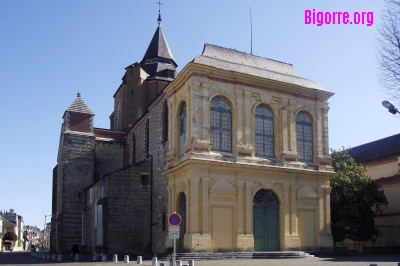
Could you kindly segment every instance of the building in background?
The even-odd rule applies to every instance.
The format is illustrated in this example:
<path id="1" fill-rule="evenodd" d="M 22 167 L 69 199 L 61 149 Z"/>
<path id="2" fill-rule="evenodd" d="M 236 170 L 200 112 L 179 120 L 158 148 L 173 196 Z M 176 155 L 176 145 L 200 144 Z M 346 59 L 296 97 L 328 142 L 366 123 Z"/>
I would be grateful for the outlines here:
<path id="1" fill-rule="evenodd" d="M 382 214 L 375 218 L 375 222 L 382 234 L 377 240 L 375 245 L 390 246 L 400 246 L 400 161 L 400 134 L 392 136 L 354 147 L 349 150 L 349 154 L 353 157 L 355 161 L 367 167 L 367 175 L 376 180 L 383 190 L 387 198 L 389 204 Z"/>
<path id="2" fill-rule="evenodd" d="M 127 67 L 121 84 L 113 95 L 114 109 L 110 116 L 110 129 L 94 128 L 94 113 L 84 101 L 80 93 L 64 113 L 57 162 L 53 172 L 53 191 L 51 249 L 58 252 L 69 252 L 75 243 L 80 243 L 85 253 L 163 253 L 172 249 L 172 241 L 168 237 L 168 214 L 177 211 L 183 217 L 178 245 L 179 252 L 258 251 L 272 251 L 318 249 L 330 249 L 333 245 L 330 227 L 330 180 L 334 173 L 329 155 L 328 112 L 328 99 L 334 94 L 323 90 L 317 83 L 299 76 L 289 64 L 206 43 L 202 53 L 184 67 L 179 75 L 175 72 L 177 66 L 160 25 L 161 20 L 142 60 Z"/>
<path id="3" fill-rule="evenodd" d="M 39 248 L 41 245 L 41 240 L 40 238 L 41 234 L 41 229 L 35 226 L 26 225 L 25 228 L 26 233 L 27 231 L 28 244 L 27 242 L 28 249 L 33 245 Z"/>
<path id="4" fill-rule="evenodd" d="M 15 226 L 12 230 L 14 230 L 15 234 L 16 234 L 18 239 L 15 244 L 14 249 L 15 251 L 22 250 L 23 250 L 23 238 L 24 224 L 23 217 L 15 212 L 14 209 L 10 209 L 9 211 L 2 213 L 3 218 Z M 11 226 L 9 224 L 8 227 L 10 231 Z M 8 224 L 6 223 L 2 222 L 4 223 L 2 224 Z"/>
<path id="5" fill-rule="evenodd" d="M 3 251 L 3 237 L 5 233 L 5 228 L 3 228 L 3 223 L 4 219 L 0 213 L 0 251 Z"/>
<path id="6" fill-rule="evenodd" d="M 45 228 L 44 231 L 43 235 L 44 237 L 44 242 L 43 247 L 45 251 L 51 250 L 50 249 L 50 244 L 51 228 L 51 222 L 47 223 Z"/>

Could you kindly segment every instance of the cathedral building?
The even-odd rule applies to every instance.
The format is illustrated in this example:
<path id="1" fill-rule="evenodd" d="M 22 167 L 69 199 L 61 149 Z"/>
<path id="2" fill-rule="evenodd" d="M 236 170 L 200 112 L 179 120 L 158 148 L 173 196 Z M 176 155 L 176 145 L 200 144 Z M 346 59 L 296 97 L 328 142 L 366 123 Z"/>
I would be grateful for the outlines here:
<path id="1" fill-rule="evenodd" d="M 69 252 L 75 243 L 81 244 L 83 252 L 139 254 L 171 252 L 173 242 L 168 237 L 168 215 L 174 212 L 181 214 L 180 237 L 176 244 L 179 252 L 257 251 L 276 251 L 333 248 L 330 225 L 330 180 L 334 174 L 328 147 L 328 99 L 334 94 L 323 90 L 317 83 L 299 76 L 289 64 L 206 43 L 202 52 L 177 73 L 177 65 L 159 24 L 142 60 L 127 67 L 121 84 L 114 94 L 114 109 L 110 117 L 110 129 L 94 128 L 94 113 L 79 94 L 64 114 L 57 163 L 53 171 L 53 193 L 51 250 L 58 252 Z"/>

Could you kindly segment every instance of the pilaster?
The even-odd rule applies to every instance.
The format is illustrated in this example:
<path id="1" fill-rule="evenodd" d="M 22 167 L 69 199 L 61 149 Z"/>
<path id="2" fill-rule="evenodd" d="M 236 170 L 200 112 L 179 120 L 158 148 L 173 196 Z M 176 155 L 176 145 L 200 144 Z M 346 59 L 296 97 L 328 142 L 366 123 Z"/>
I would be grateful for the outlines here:
<path id="1" fill-rule="evenodd" d="M 245 234 L 252 234 L 252 212 L 253 212 L 252 208 L 253 204 L 251 191 L 253 183 L 253 181 L 246 181 L 245 184 L 246 196 L 245 194 L 246 199 L 245 204 L 246 207 L 245 212 L 245 218 L 246 222 L 245 226 L 246 230 Z"/>
<path id="2" fill-rule="evenodd" d="M 190 234 L 188 233 L 192 231 L 190 229 L 191 225 L 191 220 L 188 216 L 191 212 L 190 213 L 191 208 L 191 204 L 187 204 L 190 202 L 191 194 L 190 196 L 189 180 L 187 179 L 184 180 L 185 186 L 185 193 L 187 201 L 186 204 L 186 230 L 185 234 Z"/>
<path id="3" fill-rule="evenodd" d="M 325 190 L 325 218 L 326 216 L 325 225 L 325 234 L 331 235 L 331 216 L 330 201 L 330 197 L 332 189 L 331 187 L 326 187 Z"/>
<path id="4" fill-rule="evenodd" d="M 252 141 L 252 131 L 253 133 L 251 126 L 251 119 L 247 118 L 249 119 L 244 119 L 244 126 L 245 144 L 251 145 Z M 251 96 L 251 92 L 246 90 L 244 90 L 244 106 L 245 114 L 249 114 L 252 113 L 251 110 L 252 105 Z M 243 135 L 242 138 L 243 140 Z"/>
<path id="5" fill-rule="evenodd" d="M 315 143 L 317 148 L 317 156 L 318 158 L 323 157 L 323 150 L 324 146 L 323 139 L 323 126 L 324 128 L 322 114 L 323 111 L 322 106 L 321 106 L 317 104 L 317 115 L 316 119 L 317 129 L 317 138 Z"/>
<path id="6" fill-rule="evenodd" d="M 293 184 L 292 183 L 290 190 L 291 195 L 291 199 L 290 204 L 291 202 L 291 209 L 290 207 L 291 213 L 291 234 L 294 235 L 298 235 L 296 223 L 297 221 L 297 204 L 296 200 L 297 186 Z"/>
<path id="7" fill-rule="evenodd" d="M 199 233 L 199 210 L 199 188 L 198 183 L 199 185 L 200 178 L 194 177 L 189 180 L 190 188 L 190 197 L 189 201 L 190 205 L 190 233 L 193 234 Z"/>
<path id="8" fill-rule="evenodd" d="M 288 114 L 287 99 L 283 98 L 282 100 L 281 115 L 281 122 L 282 146 L 282 153 L 287 154 L 289 150 L 289 131 L 288 118 Z"/>
<path id="9" fill-rule="evenodd" d="M 195 138 L 199 139 L 199 127 L 200 115 L 201 107 L 200 109 L 201 103 L 200 94 L 198 86 L 193 86 L 193 84 L 189 90 L 190 92 L 191 90 L 191 102 L 192 108 L 190 108 L 191 110 L 191 116 L 190 123 L 192 124 L 190 138 Z"/>
<path id="10" fill-rule="evenodd" d="M 289 122 L 288 120 L 289 126 L 289 137 L 290 135 L 289 142 L 289 152 L 293 153 L 293 154 L 297 155 L 296 132 L 296 126 L 295 107 L 296 101 L 292 100 L 289 100 Z"/>
<path id="11" fill-rule="evenodd" d="M 210 126 L 210 114 L 208 98 L 209 96 L 209 88 L 204 84 L 202 84 L 202 95 L 201 100 L 202 108 L 201 113 L 202 111 L 202 120 L 203 124 L 202 131 L 202 139 L 209 139 L 210 137 L 209 133 L 210 131 L 209 124 Z"/>
<path id="12" fill-rule="evenodd" d="M 324 234 L 325 224 L 325 216 L 324 207 L 325 209 L 324 202 L 324 188 L 319 188 L 318 191 L 318 198 L 319 222 L 319 232 L 320 234 Z"/>
<path id="13" fill-rule="evenodd" d="M 203 221 L 202 222 L 203 228 L 202 232 L 205 233 L 209 233 L 209 187 L 210 178 L 203 177 L 201 178 L 202 184 L 202 217 Z"/>
<path id="14" fill-rule="evenodd" d="M 239 89 L 236 89 L 237 107 L 238 105 L 237 112 L 237 119 L 236 117 L 237 123 L 237 143 L 242 145 L 244 144 L 243 139 L 243 110 L 244 112 L 243 105 L 243 90 Z"/>
<path id="15" fill-rule="evenodd" d="M 238 209 L 237 214 L 237 223 L 238 227 L 237 231 L 239 234 L 243 234 L 245 230 L 244 229 L 244 219 L 243 221 L 244 213 L 243 203 L 244 201 L 244 192 L 243 194 L 244 181 L 237 181 L 237 187 L 238 191 L 237 198 Z"/>
<path id="16" fill-rule="evenodd" d="M 284 194 L 284 204 L 282 204 L 284 207 L 284 231 L 285 235 L 290 235 L 290 196 L 289 194 L 290 184 L 285 183 L 283 184 Z"/>

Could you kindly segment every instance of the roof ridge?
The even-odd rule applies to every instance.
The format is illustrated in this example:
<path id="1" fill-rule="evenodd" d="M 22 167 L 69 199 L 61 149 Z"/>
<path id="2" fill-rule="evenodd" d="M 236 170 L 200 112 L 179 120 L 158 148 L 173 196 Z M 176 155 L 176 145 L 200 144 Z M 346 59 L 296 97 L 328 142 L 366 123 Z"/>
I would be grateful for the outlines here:
<path id="1" fill-rule="evenodd" d="M 207 43 L 205 43 L 203 53 L 204 53 L 205 48 L 208 44 L 208 46 L 212 46 L 235 52 L 250 56 L 254 57 L 268 60 L 288 65 L 293 66 L 293 64 L 277 60 L 260 56 L 245 52 L 230 48 L 224 47 L 218 45 Z"/>
<path id="2" fill-rule="evenodd" d="M 397 136 L 399 136 L 400 134 L 399 132 L 398 134 L 396 134 L 386 137 L 376 140 L 372 141 L 359 145 L 352 147 L 350 147 L 350 150 L 354 148 L 356 148 L 372 144 L 373 143 L 374 143 L 384 140 Z"/>

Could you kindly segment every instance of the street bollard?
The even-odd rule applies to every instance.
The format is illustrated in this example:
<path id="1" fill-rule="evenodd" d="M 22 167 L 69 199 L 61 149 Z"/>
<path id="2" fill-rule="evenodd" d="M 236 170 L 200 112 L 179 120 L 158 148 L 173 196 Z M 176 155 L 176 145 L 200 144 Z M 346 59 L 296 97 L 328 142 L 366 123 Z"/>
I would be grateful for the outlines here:
<path id="1" fill-rule="evenodd" d="M 182 266 L 182 261 L 178 260 L 176 262 L 176 266 Z"/>
<path id="2" fill-rule="evenodd" d="M 78 253 L 76 254 L 75 255 L 75 261 L 79 261 L 79 253 Z"/>
<path id="3" fill-rule="evenodd" d="M 113 254 L 113 262 L 118 262 L 118 258 L 117 254 Z"/>
<path id="4" fill-rule="evenodd" d="M 93 258 L 92 259 L 93 261 L 97 261 L 97 254 L 93 254 Z"/>
<path id="5" fill-rule="evenodd" d="M 52 260 L 54 260 L 54 262 L 57 258 L 56 254 L 52 254 Z"/>
<path id="6" fill-rule="evenodd" d="M 169 260 L 169 266 L 174 266 L 173 260 L 172 256 Z"/>
<path id="7" fill-rule="evenodd" d="M 129 263 L 129 255 L 125 255 L 124 258 L 124 263 Z"/>
<path id="8" fill-rule="evenodd" d="M 137 256 L 137 264 L 142 264 L 142 256 Z"/>
<path id="9" fill-rule="evenodd" d="M 62 254 L 57 254 L 57 261 L 60 262 L 62 261 Z"/>
<path id="10" fill-rule="evenodd" d="M 194 260 L 189 260 L 188 262 L 189 266 L 194 266 Z"/>
<path id="11" fill-rule="evenodd" d="M 152 266 L 158 266 L 157 259 L 157 258 L 155 255 L 152 259 Z"/>
<path id="12" fill-rule="evenodd" d="M 107 254 L 102 254 L 102 260 L 103 262 L 107 261 Z"/>

